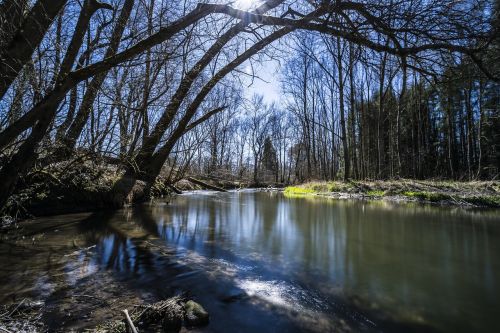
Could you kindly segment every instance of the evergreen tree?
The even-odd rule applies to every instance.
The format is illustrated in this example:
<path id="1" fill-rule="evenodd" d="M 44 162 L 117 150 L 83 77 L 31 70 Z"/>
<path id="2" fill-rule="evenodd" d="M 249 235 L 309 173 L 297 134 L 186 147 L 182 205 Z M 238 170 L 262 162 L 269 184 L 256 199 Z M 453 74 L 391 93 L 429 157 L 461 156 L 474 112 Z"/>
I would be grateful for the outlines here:
<path id="1" fill-rule="evenodd" d="M 276 178 L 278 169 L 277 162 L 277 156 L 276 151 L 273 145 L 270 137 L 269 136 L 265 139 L 262 159 L 262 163 L 265 172 L 270 173 Z"/>

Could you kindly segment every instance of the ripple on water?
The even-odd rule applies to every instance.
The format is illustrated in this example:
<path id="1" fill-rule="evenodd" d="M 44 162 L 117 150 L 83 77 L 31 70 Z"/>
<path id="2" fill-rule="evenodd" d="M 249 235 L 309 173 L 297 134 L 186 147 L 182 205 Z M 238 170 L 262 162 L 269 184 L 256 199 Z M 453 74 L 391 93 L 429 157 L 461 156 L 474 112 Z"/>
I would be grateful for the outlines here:
<path id="1" fill-rule="evenodd" d="M 313 310 L 321 310 L 324 306 L 323 302 L 313 294 L 301 287 L 285 281 L 273 280 L 249 279 L 236 279 L 236 285 L 243 290 L 250 296 L 259 298 L 274 305 L 299 311 Z"/>

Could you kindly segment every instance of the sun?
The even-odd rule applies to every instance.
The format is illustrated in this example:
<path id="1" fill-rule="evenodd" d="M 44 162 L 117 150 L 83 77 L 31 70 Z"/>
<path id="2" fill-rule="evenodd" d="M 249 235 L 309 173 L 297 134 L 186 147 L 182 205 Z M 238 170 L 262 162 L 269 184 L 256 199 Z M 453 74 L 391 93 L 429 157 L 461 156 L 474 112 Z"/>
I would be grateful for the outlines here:
<path id="1" fill-rule="evenodd" d="M 236 8 L 245 10 L 249 9 L 255 4 L 260 1 L 258 0 L 237 0 L 233 3 Z"/>

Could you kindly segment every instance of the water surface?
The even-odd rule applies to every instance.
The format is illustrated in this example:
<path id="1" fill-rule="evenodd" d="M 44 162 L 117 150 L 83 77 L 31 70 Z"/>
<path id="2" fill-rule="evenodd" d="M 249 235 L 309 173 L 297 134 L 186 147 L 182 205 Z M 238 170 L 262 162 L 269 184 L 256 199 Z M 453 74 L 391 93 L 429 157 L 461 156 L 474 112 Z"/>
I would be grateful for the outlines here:
<path id="1" fill-rule="evenodd" d="M 110 213 L 76 214 L 37 219 L 23 225 L 24 239 L 11 234 L 3 235 L 0 245 L 0 303 L 14 302 L 24 298 L 39 299 L 46 303 L 43 320 L 54 330 L 82 329 L 119 315 L 118 311 L 143 301 L 152 302 L 180 293 L 185 293 L 205 306 L 211 316 L 211 323 L 201 332 L 328 332 L 332 331 L 401 332 L 500 332 L 500 217 L 499 212 L 406 204 L 338 200 L 323 198 L 287 198 L 280 193 L 244 191 L 224 193 L 199 192 L 178 196 L 169 202 L 126 209 Z"/>

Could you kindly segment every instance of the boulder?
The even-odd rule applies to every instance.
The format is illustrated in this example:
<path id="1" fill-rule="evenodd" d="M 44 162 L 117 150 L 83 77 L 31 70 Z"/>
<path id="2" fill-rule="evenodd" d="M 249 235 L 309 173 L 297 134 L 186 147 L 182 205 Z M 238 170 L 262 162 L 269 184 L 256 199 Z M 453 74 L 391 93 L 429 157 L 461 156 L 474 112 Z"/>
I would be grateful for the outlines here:
<path id="1" fill-rule="evenodd" d="M 209 315 L 203 307 L 199 304 L 191 300 L 187 301 L 184 306 L 185 313 L 184 318 L 187 326 L 203 326 L 209 324 Z"/>

